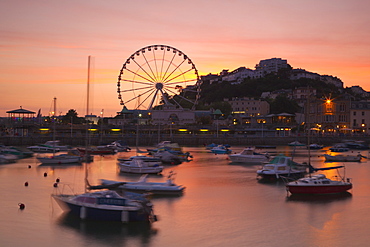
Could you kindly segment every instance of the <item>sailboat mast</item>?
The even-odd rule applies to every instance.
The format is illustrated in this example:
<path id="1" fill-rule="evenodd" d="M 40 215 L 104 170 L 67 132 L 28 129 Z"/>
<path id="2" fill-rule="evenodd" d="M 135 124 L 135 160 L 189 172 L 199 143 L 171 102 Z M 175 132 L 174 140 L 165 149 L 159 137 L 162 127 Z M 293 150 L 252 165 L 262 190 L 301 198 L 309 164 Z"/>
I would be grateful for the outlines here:
<path id="1" fill-rule="evenodd" d="M 84 188 L 86 194 L 87 191 L 88 181 L 88 172 L 87 167 L 89 156 L 88 150 L 89 142 L 89 126 L 88 119 L 86 119 L 86 131 L 85 150 L 85 184 Z M 89 100 L 90 82 L 90 68 L 91 56 L 88 56 L 88 65 L 87 84 L 87 99 L 86 114 L 86 118 L 89 114 Z"/>
<path id="2" fill-rule="evenodd" d="M 53 103 L 54 105 L 52 106 L 54 106 L 52 118 L 53 118 L 53 157 L 55 154 L 55 147 L 56 131 L 56 120 L 55 116 L 56 112 L 56 102 L 57 98 L 55 97 L 54 96 Z"/>
<path id="3" fill-rule="evenodd" d="M 90 66 L 91 56 L 88 56 L 88 67 L 87 82 L 87 102 L 86 115 L 89 115 L 89 99 L 90 83 Z"/>

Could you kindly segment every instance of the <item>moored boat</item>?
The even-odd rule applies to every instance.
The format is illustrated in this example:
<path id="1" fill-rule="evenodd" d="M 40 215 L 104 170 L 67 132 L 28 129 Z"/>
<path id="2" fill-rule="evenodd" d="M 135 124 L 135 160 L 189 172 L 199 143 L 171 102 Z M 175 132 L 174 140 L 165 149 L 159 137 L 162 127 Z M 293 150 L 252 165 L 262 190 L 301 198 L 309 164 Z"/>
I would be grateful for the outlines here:
<path id="1" fill-rule="evenodd" d="M 162 162 L 160 158 L 148 156 L 140 155 L 136 155 L 138 156 L 132 156 L 128 158 L 117 158 L 117 161 L 122 163 L 124 162 L 128 162 L 134 160 L 132 159 L 138 158 L 140 159 L 149 166 L 157 166 L 162 165 Z"/>
<path id="2" fill-rule="evenodd" d="M 45 156 L 40 156 L 36 157 L 38 161 L 42 163 L 43 164 L 65 164 L 80 163 L 82 162 L 82 158 L 78 156 L 67 154 L 57 154 L 59 155 Z"/>
<path id="3" fill-rule="evenodd" d="M 182 185 L 178 185 L 174 183 L 173 178 L 174 173 L 171 172 L 167 178 L 166 182 L 147 182 L 147 174 L 142 176 L 139 181 L 135 182 L 123 182 L 101 179 L 102 186 L 107 186 L 115 190 L 119 190 L 130 191 L 141 193 L 150 193 L 154 195 L 181 195 L 186 188 Z"/>
<path id="4" fill-rule="evenodd" d="M 52 194 L 53 197 L 62 209 L 69 211 L 73 214 L 84 220 L 114 221 L 125 223 L 129 222 L 142 221 L 148 222 L 155 221 L 156 217 L 153 212 L 153 206 L 150 201 L 147 200 L 142 197 L 140 199 L 132 199 L 119 195 L 117 192 L 108 190 L 101 190 L 103 191 L 89 192 L 78 195 Z"/>
<path id="5" fill-rule="evenodd" d="M 159 150 L 155 153 L 153 153 L 153 158 L 156 158 L 160 160 L 162 164 L 177 165 L 188 159 L 186 157 L 182 157 L 180 153 L 174 153 L 174 151 L 171 152 L 170 150 Z"/>
<path id="6" fill-rule="evenodd" d="M 321 145 L 318 144 L 314 143 L 312 143 L 314 144 L 311 144 L 307 147 L 310 149 L 315 149 L 316 150 L 321 149 L 325 146 Z"/>
<path id="7" fill-rule="evenodd" d="M 16 155 L 4 153 L 0 153 L 0 164 L 4 164 L 15 163 L 18 159 L 18 157 Z"/>
<path id="8" fill-rule="evenodd" d="M 364 158 L 365 157 L 360 154 L 356 155 L 334 155 L 324 154 L 325 160 L 325 161 L 330 162 L 360 162 L 362 158 Z"/>
<path id="9" fill-rule="evenodd" d="M 4 154 L 10 154 L 15 155 L 20 159 L 32 157 L 34 153 L 31 151 L 24 148 L 9 146 L 0 145 L 0 152 Z"/>
<path id="10" fill-rule="evenodd" d="M 107 147 L 97 147 L 95 148 L 88 148 L 86 153 L 86 148 L 77 148 L 78 151 L 83 154 L 87 153 L 91 155 L 105 155 L 114 154 L 118 152 L 115 149 Z"/>
<path id="11" fill-rule="evenodd" d="M 144 174 L 148 173 L 149 174 L 156 174 L 161 173 L 164 168 L 163 166 L 149 166 L 141 159 L 137 157 L 129 161 L 123 162 L 118 162 L 118 166 L 120 170 L 120 172 L 127 173 Z"/>
<path id="12" fill-rule="evenodd" d="M 27 149 L 31 150 L 32 152 L 41 153 L 51 153 L 60 152 L 60 149 L 58 148 L 43 144 L 39 144 L 39 145 L 28 146 Z"/>
<path id="13" fill-rule="evenodd" d="M 292 141 L 294 142 L 291 142 L 287 145 L 290 146 L 304 146 L 306 145 L 297 141 Z"/>
<path id="14" fill-rule="evenodd" d="M 329 148 L 330 151 L 335 152 L 344 152 L 349 151 L 349 149 L 346 144 L 342 143 L 338 143 L 334 145 L 332 146 L 334 147 Z"/>
<path id="15" fill-rule="evenodd" d="M 292 194 L 335 194 L 347 192 L 348 190 L 352 189 L 351 179 L 339 176 L 334 177 L 337 179 L 331 179 L 327 178 L 324 174 L 317 174 L 315 175 L 310 175 L 306 177 L 298 179 L 298 180 L 290 182 L 286 184 L 287 191 L 288 191 Z M 324 170 L 343 168 L 345 166 L 336 166 L 338 167 L 318 168 L 314 168 L 315 171 Z"/>
<path id="16" fill-rule="evenodd" d="M 43 144 L 49 146 L 50 146 L 54 148 L 58 148 L 61 151 L 67 151 L 71 149 L 72 149 L 72 147 L 68 145 L 62 145 L 60 144 L 60 140 L 51 140 L 53 141 L 48 141 Z"/>
<path id="17" fill-rule="evenodd" d="M 268 161 L 270 157 L 268 153 L 267 152 L 264 154 L 256 152 L 255 153 L 255 148 L 251 147 L 250 147 L 243 149 L 240 153 L 234 154 L 229 154 L 229 159 L 234 163 L 255 163 L 266 162 Z"/>
<path id="18" fill-rule="evenodd" d="M 233 151 L 232 150 L 223 145 L 219 145 L 215 147 L 210 150 L 212 153 L 217 154 L 229 154 Z"/>
<path id="19" fill-rule="evenodd" d="M 306 174 L 308 165 L 304 163 L 301 164 L 293 161 L 291 157 L 288 157 L 284 155 L 279 155 L 275 157 L 270 161 L 270 162 L 263 165 L 262 169 L 258 170 L 257 171 L 257 176 L 267 180 L 274 180 L 287 177 L 292 178 L 297 178 L 302 177 Z"/>

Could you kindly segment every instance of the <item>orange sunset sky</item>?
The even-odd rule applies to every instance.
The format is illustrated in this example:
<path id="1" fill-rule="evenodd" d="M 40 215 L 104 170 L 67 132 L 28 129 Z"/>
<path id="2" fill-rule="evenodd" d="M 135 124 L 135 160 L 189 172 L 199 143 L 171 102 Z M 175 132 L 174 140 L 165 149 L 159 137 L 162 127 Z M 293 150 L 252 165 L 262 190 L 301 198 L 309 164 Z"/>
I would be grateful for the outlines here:
<path id="1" fill-rule="evenodd" d="M 160 44 L 172 46 L 184 52 L 195 63 L 200 75 L 219 73 L 223 69 L 233 70 L 242 66 L 253 69 L 260 60 L 276 57 L 286 59 L 293 68 L 302 68 L 312 72 L 336 76 L 343 81 L 345 87 L 359 85 L 370 92 L 370 1 L 358 0 L 273 0 L 231 0 L 227 1 L 213 0 L 189 0 L 185 1 L 149 0 L 65 0 L 61 1 L 45 0 L 0 0 L 0 80 L 1 84 L 0 97 L 0 116 L 6 116 L 6 111 L 21 108 L 37 112 L 41 108 L 42 115 L 48 115 L 52 109 L 52 98 L 57 97 L 57 114 L 64 114 L 70 109 L 76 109 L 80 117 L 86 114 L 86 105 L 87 60 L 90 54 L 93 58 L 93 62 L 90 112 L 97 115 L 104 109 L 104 117 L 114 116 L 122 109 L 117 98 L 117 78 L 122 65 L 131 54 L 148 45 Z"/>

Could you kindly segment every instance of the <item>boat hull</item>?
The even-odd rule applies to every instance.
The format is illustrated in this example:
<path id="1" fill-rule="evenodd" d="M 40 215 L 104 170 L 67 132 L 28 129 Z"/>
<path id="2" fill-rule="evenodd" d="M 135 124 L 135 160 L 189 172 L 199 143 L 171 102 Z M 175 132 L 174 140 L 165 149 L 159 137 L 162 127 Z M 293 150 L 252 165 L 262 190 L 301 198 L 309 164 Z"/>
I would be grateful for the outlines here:
<path id="1" fill-rule="evenodd" d="M 237 155 L 229 155 L 229 158 L 231 162 L 236 163 L 256 163 L 267 162 L 268 160 L 268 158 L 262 155 L 244 156 L 236 154 Z"/>
<path id="2" fill-rule="evenodd" d="M 38 157 L 40 158 L 36 158 L 43 164 L 70 164 L 79 163 L 81 162 L 81 158 L 79 157 L 72 157 L 64 159 L 61 159 L 49 157 Z"/>
<path id="3" fill-rule="evenodd" d="M 93 155 L 105 155 L 116 154 L 116 151 L 112 149 L 90 149 L 92 150 L 88 150 L 88 154 Z M 82 148 L 77 148 L 80 153 L 81 151 L 81 154 L 85 154 L 86 152 L 86 150 Z"/>
<path id="4" fill-rule="evenodd" d="M 140 193 L 150 193 L 154 195 L 179 195 L 183 194 L 183 192 L 184 188 L 165 189 L 149 187 L 141 186 L 121 186 L 122 190 Z"/>
<path id="5" fill-rule="evenodd" d="M 292 194 L 337 194 L 346 192 L 351 189 L 352 189 L 352 184 L 348 183 L 341 185 L 314 186 L 310 186 L 294 185 L 294 184 L 286 186 L 288 191 Z"/>
<path id="6" fill-rule="evenodd" d="M 286 178 L 295 179 L 302 178 L 307 173 L 305 172 L 284 173 L 273 173 L 259 172 L 258 170 L 257 174 L 261 179 L 268 180 L 272 180 L 270 181 L 277 180 Z"/>
<path id="7" fill-rule="evenodd" d="M 211 150 L 212 153 L 217 154 L 230 154 L 231 152 L 229 149 L 228 151 L 222 150 Z"/>
<path id="8" fill-rule="evenodd" d="M 84 220 L 110 221 L 123 222 L 123 223 L 130 222 L 135 222 L 139 221 L 144 222 L 142 221 L 148 222 L 151 220 L 150 217 L 151 216 L 150 212 L 145 212 L 144 210 L 133 207 L 128 207 L 125 209 L 118 209 L 120 208 L 115 209 L 109 208 L 111 209 L 105 209 L 96 205 L 97 206 L 91 206 L 81 205 L 74 203 L 69 200 L 68 196 L 58 195 L 52 195 L 52 196 L 63 210 L 69 211 L 74 215 Z"/>
<path id="9" fill-rule="evenodd" d="M 341 155 L 333 156 L 325 154 L 324 153 L 325 161 L 338 162 L 360 162 L 362 157 L 360 156 L 355 156 L 347 155 L 349 156 Z"/>
<path id="10" fill-rule="evenodd" d="M 134 167 L 128 166 L 124 164 L 119 164 L 119 166 L 120 172 L 127 173 L 144 174 L 157 174 L 162 172 L 163 168 L 164 167 L 159 166 L 155 167 Z"/>

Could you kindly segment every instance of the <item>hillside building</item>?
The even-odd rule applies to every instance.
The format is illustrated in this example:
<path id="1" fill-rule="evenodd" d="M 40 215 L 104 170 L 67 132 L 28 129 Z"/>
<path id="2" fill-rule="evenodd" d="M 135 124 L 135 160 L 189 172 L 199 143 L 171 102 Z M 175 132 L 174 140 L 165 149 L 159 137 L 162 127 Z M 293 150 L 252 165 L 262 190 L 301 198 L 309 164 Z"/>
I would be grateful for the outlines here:
<path id="1" fill-rule="evenodd" d="M 263 77 L 268 74 L 271 73 L 277 73 L 280 69 L 284 69 L 289 67 L 287 62 L 288 61 L 280 58 L 272 58 L 270 59 L 260 60 L 259 64 L 258 64 L 255 66 L 257 77 Z"/>
<path id="2" fill-rule="evenodd" d="M 317 73 L 310 72 L 303 69 L 292 69 L 290 77 L 291 80 L 297 80 L 302 78 L 306 78 L 314 80 L 319 80 L 323 82 L 328 84 L 332 84 L 339 88 L 343 88 L 343 83 L 339 78 L 328 75 L 321 75 Z"/>
<path id="3" fill-rule="evenodd" d="M 233 114 L 242 114 L 250 116 L 255 116 L 264 115 L 268 114 L 270 110 L 270 106 L 268 102 L 267 101 L 259 100 L 261 99 L 256 100 L 252 98 L 244 97 L 242 98 L 234 97 L 231 99 L 223 99 L 231 105 Z"/>
<path id="4" fill-rule="evenodd" d="M 233 84 L 240 84 L 243 80 L 247 78 L 251 78 L 253 79 L 257 78 L 257 74 L 255 70 L 252 70 L 248 68 L 242 67 L 239 68 L 223 76 L 222 77 L 222 81 L 232 82 L 230 83 Z"/>
<path id="5" fill-rule="evenodd" d="M 356 133 L 360 133 L 369 134 L 370 132 L 370 102 L 368 101 L 352 101 L 351 103 L 350 116 L 350 124 L 351 122 L 350 128 Z"/>
<path id="6" fill-rule="evenodd" d="M 342 133 L 347 134 L 351 132 L 350 115 L 350 104 L 351 100 L 349 95 L 344 95 L 334 99 L 329 98 L 324 100 L 312 97 L 309 101 L 307 101 L 304 108 L 305 120 L 306 124 L 312 129 L 314 129 L 321 133 L 327 134 L 336 133 Z"/>

